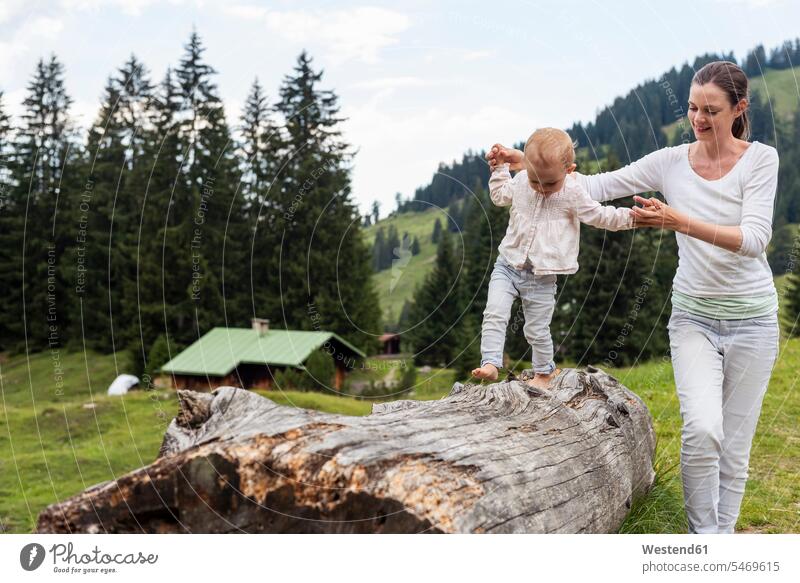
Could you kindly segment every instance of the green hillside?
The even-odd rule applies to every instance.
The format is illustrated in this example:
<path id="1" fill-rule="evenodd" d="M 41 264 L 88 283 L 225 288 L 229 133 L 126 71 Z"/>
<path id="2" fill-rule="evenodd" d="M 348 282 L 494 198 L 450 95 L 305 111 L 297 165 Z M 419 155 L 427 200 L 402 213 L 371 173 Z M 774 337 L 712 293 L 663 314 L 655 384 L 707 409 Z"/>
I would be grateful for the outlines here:
<path id="1" fill-rule="evenodd" d="M 383 226 L 387 231 L 390 225 L 395 225 L 401 236 L 404 231 L 419 238 L 422 252 L 410 260 L 406 266 L 382 271 L 373 276 L 379 295 L 385 323 L 390 324 L 396 323 L 405 300 L 412 300 L 415 287 L 421 284 L 427 274 L 432 270 L 435 258 L 435 246 L 429 241 L 435 219 L 440 217 L 444 226 L 446 216 L 445 211 L 432 208 L 424 212 L 405 212 L 382 220 L 366 229 L 366 241 L 372 246 L 377 228 Z M 800 103 L 800 67 L 780 70 L 767 69 L 763 76 L 751 78 L 751 90 L 758 93 L 770 102 L 778 120 L 790 121 Z M 591 173 L 599 170 L 595 157 L 606 155 L 609 146 L 601 143 L 594 152 L 585 147 L 579 148 L 577 154 L 581 164 L 580 171 Z M 679 143 L 682 139 L 681 132 L 691 131 L 686 117 L 661 128 L 671 144 Z"/>
<path id="2" fill-rule="evenodd" d="M 411 238 L 417 237 L 420 244 L 420 253 L 409 258 L 407 263 L 398 260 L 393 268 L 380 271 L 373 276 L 385 322 L 393 324 L 397 322 L 405 300 L 412 300 L 415 286 L 420 285 L 432 268 L 436 253 L 436 245 L 432 244 L 431 237 L 435 221 L 438 217 L 445 228 L 447 224 L 446 210 L 431 208 L 422 212 L 408 212 L 388 217 L 365 229 L 365 241 L 372 248 L 378 227 L 383 227 L 386 231 L 392 224 L 396 227 L 400 236 L 407 232 Z"/>
<path id="3" fill-rule="evenodd" d="M 785 120 L 791 118 L 800 106 L 800 66 L 790 69 L 779 70 L 767 69 L 763 76 L 752 78 L 751 83 L 751 91 L 757 92 L 770 103 L 776 115 Z"/>

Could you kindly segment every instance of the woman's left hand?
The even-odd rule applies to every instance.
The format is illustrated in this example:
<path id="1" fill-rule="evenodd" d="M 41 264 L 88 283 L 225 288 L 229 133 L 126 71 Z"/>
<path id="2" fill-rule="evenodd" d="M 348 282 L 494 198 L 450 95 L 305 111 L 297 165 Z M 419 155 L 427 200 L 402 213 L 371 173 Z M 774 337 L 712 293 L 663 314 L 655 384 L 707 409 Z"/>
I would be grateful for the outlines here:
<path id="1" fill-rule="evenodd" d="M 634 218 L 634 227 L 653 227 L 679 231 L 683 221 L 683 215 L 668 205 L 655 198 L 645 198 L 638 196 L 634 196 L 634 201 L 642 205 L 641 207 L 634 206 L 631 211 Z"/>

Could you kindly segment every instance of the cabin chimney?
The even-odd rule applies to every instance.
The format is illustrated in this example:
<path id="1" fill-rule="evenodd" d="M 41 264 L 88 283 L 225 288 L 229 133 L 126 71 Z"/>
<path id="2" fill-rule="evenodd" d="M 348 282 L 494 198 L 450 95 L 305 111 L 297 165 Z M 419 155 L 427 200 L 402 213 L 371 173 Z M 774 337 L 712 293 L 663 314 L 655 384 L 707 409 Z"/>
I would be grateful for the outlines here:
<path id="1" fill-rule="evenodd" d="M 269 319 L 267 319 L 252 317 L 251 322 L 252 328 L 257 332 L 259 336 L 263 336 L 269 329 Z"/>

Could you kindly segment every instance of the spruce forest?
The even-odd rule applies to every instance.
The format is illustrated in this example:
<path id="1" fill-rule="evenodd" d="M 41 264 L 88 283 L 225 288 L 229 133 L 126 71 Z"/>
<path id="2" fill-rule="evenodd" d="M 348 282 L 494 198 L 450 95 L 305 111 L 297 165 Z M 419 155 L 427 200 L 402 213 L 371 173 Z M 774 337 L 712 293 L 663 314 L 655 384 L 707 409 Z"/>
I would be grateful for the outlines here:
<path id="1" fill-rule="evenodd" d="M 22 119 L 12 120 L 0 102 L 0 149 L 3 155 L 0 230 L 0 350 L 12 353 L 89 348 L 104 354 L 129 349 L 136 373 L 156 369 L 164 362 L 147 362 L 152 349 L 163 358 L 165 344 L 172 355 L 215 326 L 248 327 L 252 316 L 270 318 L 276 327 L 334 330 L 371 354 L 381 329 L 377 296 L 372 287 L 372 253 L 363 240 L 360 216 L 351 196 L 348 169 L 353 151 L 340 137 L 337 95 L 323 87 L 322 75 L 304 51 L 281 83 L 279 95 L 267 96 L 258 80 L 254 80 L 240 120 L 228 120 L 200 36 L 193 32 L 180 59 L 158 82 L 152 79 L 145 64 L 132 56 L 108 77 L 97 116 L 84 138 L 70 120 L 71 99 L 64 89 L 65 70 L 55 54 L 39 62 L 28 84 Z"/>

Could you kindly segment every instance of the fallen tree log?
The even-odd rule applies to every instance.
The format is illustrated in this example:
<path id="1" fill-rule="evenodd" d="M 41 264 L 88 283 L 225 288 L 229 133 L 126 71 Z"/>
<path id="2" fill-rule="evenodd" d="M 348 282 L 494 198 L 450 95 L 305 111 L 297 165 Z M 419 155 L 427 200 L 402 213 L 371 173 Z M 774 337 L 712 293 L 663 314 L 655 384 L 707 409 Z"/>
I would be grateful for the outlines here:
<path id="1" fill-rule="evenodd" d="M 38 533 L 99 532 L 217 533 L 226 532 L 439 532 L 592 533 L 617 531 L 634 501 L 652 487 L 655 437 L 649 412 L 640 398 L 603 371 L 590 367 L 585 371 L 565 368 L 550 390 L 534 390 L 518 380 L 483 385 L 455 384 L 447 398 L 431 401 L 402 400 L 374 405 L 370 416 L 354 417 L 281 406 L 251 391 L 223 386 L 210 393 L 179 391 L 180 410 L 165 434 L 159 458 L 149 465 L 46 508 L 38 517 Z"/>

